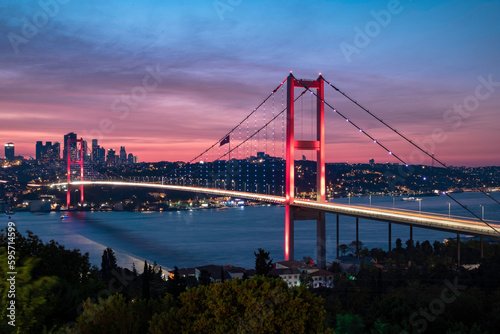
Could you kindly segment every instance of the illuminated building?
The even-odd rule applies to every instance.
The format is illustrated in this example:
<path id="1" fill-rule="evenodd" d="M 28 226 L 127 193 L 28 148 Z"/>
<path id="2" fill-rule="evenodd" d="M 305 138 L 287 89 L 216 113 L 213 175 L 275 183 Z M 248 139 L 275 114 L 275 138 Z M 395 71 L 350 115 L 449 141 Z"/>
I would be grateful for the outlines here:
<path id="1" fill-rule="evenodd" d="M 107 166 L 115 166 L 116 162 L 116 157 L 115 153 L 116 153 L 114 149 L 108 149 L 107 155 L 106 158 L 106 162 Z"/>
<path id="2" fill-rule="evenodd" d="M 120 150 L 119 159 L 120 164 L 123 164 L 127 162 L 127 156 L 126 151 L 124 146 L 121 146 Z"/>
<path id="3" fill-rule="evenodd" d="M 54 144 L 51 143 L 53 142 L 47 141 L 45 145 L 43 145 L 42 141 L 37 141 L 36 144 L 36 160 L 59 160 L 60 158 L 60 146 L 59 142 L 54 142 Z"/>
<path id="4" fill-rule="evenodd" d="M 15 150 L 14 143 L 6 143 L 5 146 L 5 158 L 8 160 L 14 160 L 15 154 Z"/>
<path id="5" fill-rule="evenodd" d="M 63 160 L 66 161 L 67 160 L 68 148 L 68 139 L 76 140 L 77 139 L 77 135 L 74 133 L 72 132 L 65 135 L 64 136 L 64 143 L 63 156 Z M 77 159 L 76 154 L 76 142 L 72 142 L 71 145 L 70 151 L 72 155 L 74 160 L 76 160 Z"/>

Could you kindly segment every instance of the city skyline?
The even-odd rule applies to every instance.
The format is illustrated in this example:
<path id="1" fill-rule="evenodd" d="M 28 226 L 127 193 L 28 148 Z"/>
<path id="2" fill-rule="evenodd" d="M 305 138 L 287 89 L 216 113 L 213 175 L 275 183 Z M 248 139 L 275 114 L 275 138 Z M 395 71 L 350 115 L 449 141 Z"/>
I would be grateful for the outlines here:
<path id="1" fill-rule="evenodd" d="M 9 1 L 0 24 L 1 45 L 0 142 L 15 144 L 16 155 L 35 156 L 35 141 L 59 141 L 65 133 L 74 132 L 88 142 L 97 138 L 101 146 L 116 149 L 123 145 L 139 156 L 141 161 L 187 161 L 218 140 L 247 115 L 293 70 L 294 76 L 315 79 L 319 72 L 370 110 L 449 165 L 483 166 L 500 164 L 499 140 L 500 104 L 499 28 L 500 4 L 495 1 L 439 1 L 428 3 L 406 1 L 300 2 L 195 1 L 181 5 L 168 2 L 150 1 L 138 5 L 132 2 L 80 3 L 53 0 L 45 2 L 27 1 Z M 327 126 L 327 162 L 395 162 L 384 150 L 375 150 L 370 142 L 325 107 Z M 372 133 L 394 152 L 410 162 L 414 149 L 330 91 L 327 100 Z M 421 163 L 431 164 L 430 158 Z"/>

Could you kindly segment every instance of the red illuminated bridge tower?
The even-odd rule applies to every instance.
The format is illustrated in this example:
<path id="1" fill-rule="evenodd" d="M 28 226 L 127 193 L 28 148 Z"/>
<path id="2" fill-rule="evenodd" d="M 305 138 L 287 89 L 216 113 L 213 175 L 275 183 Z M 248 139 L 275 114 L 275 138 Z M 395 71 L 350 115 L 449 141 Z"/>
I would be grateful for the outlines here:
<path id="1" fill-rule="evenodd" d="M 71 202 L 70 190 L 71 174 L 71 166 L 76 165 L 80 166 L 79 171 L 81 180 L 83 181 L 84 175 L 84 164 L 83 139 L 73 139 L 69 138 L 67 145 L 68 149 L 67 150 L 67 208 L 69 210 Z M 84 192 L 83 185 L 79 185 L 81 205 L 83 206 L 84 198 Z"/>
<path id="2" fill-rule="evenodd" d="M 285 239 L 285 260 L 294 260 L 294 222 L 297 220 L 316 220 L 317 226 L 317 264 L 319 268 L 326 267 L 326 252 L 325 241 L 326 237 L 325 224 L 325 212 L 300 208 L 294 206 L 295 188 L 295 150 L 311 150 L 316 151 L 317 161 L 317 183 L 316 192 L 318 201 L 325 201 L 326 184 L 325 183 L 325 142 L 324 119 L 324 80 L 321 75 L 315 80 L 298 80 L 291 73 L 287 80 L 287 109 L 286 150 L 286 194 Z M 294 95 L 294 89 L 297 88 L 307 88 L 313 92 L 316 90 L 317 103 L 316 118 L 316 140 L 295 140 Z"/>

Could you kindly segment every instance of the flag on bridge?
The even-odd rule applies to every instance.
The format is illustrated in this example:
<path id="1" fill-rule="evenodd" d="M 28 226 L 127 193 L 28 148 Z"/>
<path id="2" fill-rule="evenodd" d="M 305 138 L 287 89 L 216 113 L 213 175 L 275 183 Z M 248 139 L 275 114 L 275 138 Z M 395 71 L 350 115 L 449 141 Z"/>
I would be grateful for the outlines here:
<path id="1" fill-rule="evenodd" d="M 223 139 L 221 140 L 220 145 L 221 146 L 225 145 L 226 144 L 230 143 L 230 135 L 228 135 Z"/>

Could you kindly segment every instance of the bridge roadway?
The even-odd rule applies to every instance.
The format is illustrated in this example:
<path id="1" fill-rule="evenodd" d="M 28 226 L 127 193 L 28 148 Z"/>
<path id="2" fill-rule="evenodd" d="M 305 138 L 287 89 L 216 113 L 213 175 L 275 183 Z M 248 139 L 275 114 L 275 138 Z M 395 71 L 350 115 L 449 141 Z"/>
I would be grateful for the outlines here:
<path id="1" fill-rule="evenodd" d="M 439 230 L 459 234 L 472 235 L 496 239 L 500 239 L 500 234 L 490 227 L 479 221 L 466 218 L 453 216 L 449 217 L 445 215 L 423 212 L 397 210 L 386 208 L 380 208 L 361 206 L 354 206 L 300 199 L 294 199 L 293 206 L 314 210 L 318 210 L 330 213 L 386 222 L 431 229 Z M 141 187 L 207 194 L 245 199 L 276 204 L 286 205 L 286 201 L 285 197 L 228 190 L 186 186 L 174 185 L 168 185 L 153 183 L 142 183 L 115 181 L 73 181 L 70 185 L 97 185 L 118 186 Z M 487 221 L 499 231 L 500 231 L 500 225 L 496 222 Z M 51 184 L 51 186 L 66 186 L 68 183 Z"/>

